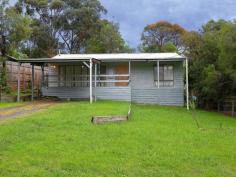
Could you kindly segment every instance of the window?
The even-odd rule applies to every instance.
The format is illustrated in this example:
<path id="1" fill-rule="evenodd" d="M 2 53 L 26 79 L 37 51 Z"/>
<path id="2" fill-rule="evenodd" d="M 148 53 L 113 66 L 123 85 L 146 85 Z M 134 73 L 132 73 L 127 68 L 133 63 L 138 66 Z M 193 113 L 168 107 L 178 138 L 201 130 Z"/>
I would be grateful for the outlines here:
<path id="1" fill-rule="evenodd" d="M 89 85 L 89 70 L 86 66 L 80 65 L 67 65 L 69 66 L 64 65 L 60 65 L 59 68 L 58 79 L 59 83 L 59 87 L 88 87 Z"/>
<path id="2" fill-rule="evenodd" d="M 107 71 L 106 65 L 100 65 L 99 67 L 99 71 L 100 75 L 106 75 L 107 74 L 106 70 Z M 99 77 L 99 82 L 100 80 L 99 85 L 101 87 L 106 87 L 107 85 L 107 83 L 105 82 L 101 82 L 107 80 L 107 78 L 105 77 Z"/>
<path id="3" fill-rule="evenodd" d="M 65 77 L 66 75 L 65 70 L 65 66 L 64 65 L 60 65 L 59 68 L 58 72 L 60 73 L 58 73 L 59 77 L 58 79 L 59 83 L 59 87 L 64 87 L 65 86 L 65 82 L 66 78 Z"/>
<path id="4" fill-rule="evenodd" d="M 173 66 L 171 65 L 160 65 L 159 68 L 159 86 L 162 87 L 173 87 L 174 85 L 174 79 Z M 158 84 L 158 78 L 157 71 L 157 67 L 155 64 L 154 69 L 154 80 L 156 87 Z"/>

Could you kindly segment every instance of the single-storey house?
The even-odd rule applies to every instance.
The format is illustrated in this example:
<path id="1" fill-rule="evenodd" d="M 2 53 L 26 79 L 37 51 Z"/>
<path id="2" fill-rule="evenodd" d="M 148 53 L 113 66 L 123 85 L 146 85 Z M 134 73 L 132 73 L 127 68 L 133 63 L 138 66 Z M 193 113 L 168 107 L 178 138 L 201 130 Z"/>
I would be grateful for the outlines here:
<path id="1" fill-rule="evenodd" d="M 19 67 L 23 63 L 30 63 L 32 66 L 32 72 L 34 72 L 34 66 L 39 64 L 42 68 L 42 96 L 57 97 L 63 99 L 90 99 L 91 104 L 95 100 L 117 100 L 130 101 L 140 103 L 147 103 L 165 105 L 185 106 L 185 92 L 188 107 L 188 63 L 186 58 L 175 53 L 139 53 L 129 54 L 123 53 L 121 54 L 59 54 L 51 58 L 26 59 L 14 60 L 19 63 Z M 44 73 L 44 67 L 48 66 L 48 73 Z M 18 91 L 18 101 L 20 97 L 20 91 Z"/>

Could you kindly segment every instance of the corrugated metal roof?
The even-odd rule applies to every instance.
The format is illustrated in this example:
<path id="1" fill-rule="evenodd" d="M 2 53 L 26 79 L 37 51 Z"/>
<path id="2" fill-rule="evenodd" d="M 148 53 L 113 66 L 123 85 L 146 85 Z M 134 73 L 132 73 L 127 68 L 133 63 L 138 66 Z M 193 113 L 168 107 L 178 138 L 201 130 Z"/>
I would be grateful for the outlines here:
<path id="1" fill-rule="evenodd" d="M 115 54 L 61 54 L 54 56 L 56 57 L 48 58 L 35 58 L 21 59 L 9 58 L 9 60 L 22 63 L 34 63 L 38 64 L 47 63 L 71 63 L 81 61 L 87 61 L 91 59 L 95 59 L 103 61 L 125 61 L 130 60 L 134 61 L 153 60 L 173 61 L 181 61 L 185 59 L 185 57 L 181 56 L 176 53 L 136 53 L 132 54 L 124 53 L 119 53 Z"/>
<path id="2" fill-rule="evenodd" d="M 81 60 L 95 58 L 93 59 L 104 60 L 125 60 L 123 59 L 129 60 L 127 59 L 134 60 L 142 60 L 159 59 L 164 60 L 179 59 L 183 59 L 184 57 L 179 55 L 176 53 L 129 53 L 131 54 L 125 53 L 118 53 L 114 54 L 61 54 L 57 55 L 52 59 L 68 59 L 68 60 L 72 59 L 76 59 Z"/>

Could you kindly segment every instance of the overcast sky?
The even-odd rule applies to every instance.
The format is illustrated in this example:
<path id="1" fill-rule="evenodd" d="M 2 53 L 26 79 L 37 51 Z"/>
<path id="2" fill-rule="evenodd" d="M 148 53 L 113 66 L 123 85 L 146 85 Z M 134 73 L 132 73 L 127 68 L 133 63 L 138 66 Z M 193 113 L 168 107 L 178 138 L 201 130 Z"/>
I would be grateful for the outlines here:
<path id="1" fill-rule="evenodd" d="M 169 21 L 173 23 L 177 23 L 189 30 L 197 30 L 206 22 L 211 19 L 216 19 L 223 18 L 229 20 L 236 19 L 236 0 L 101 0 L 102 4 L 108 11 L 107 18 L 112 19 L 120 24 L 120 30 L 124 39 L 133 47 L 135 47 L 140 43 L 140 39 L 141 33 L 144 27 L 148 24 L 150 24 L 160 20 L 165 20 Z"/>
<path id="2" fill-rule="evenodd" d="M 205 23 L 211 19 L 215 19 L 216 20 L 221 18 L 229 20 L 236 19 L 236 0 L 100 0 L 103 5 L 108 11 L 108 12 L 105 18 L 111 19 L 119 23 L 121 33 L 126 42 L 133 47 L 137 47 L 140 42 L 140 38 L 143 28 L 148 24 L 150 24 L 160 20 L 166 20 L 175 23 L 179 24 L 188 30 L 198 30 Z M 11 3 L 17 0 L 10 0 Z"/>

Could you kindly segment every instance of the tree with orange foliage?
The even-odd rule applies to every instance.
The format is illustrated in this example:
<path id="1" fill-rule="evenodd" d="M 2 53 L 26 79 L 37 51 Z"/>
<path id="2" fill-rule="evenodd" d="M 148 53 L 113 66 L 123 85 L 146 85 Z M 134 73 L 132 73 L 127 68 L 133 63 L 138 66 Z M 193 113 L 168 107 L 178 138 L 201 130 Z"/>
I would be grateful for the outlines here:
<path id="1" fill-rule="evenodd" d="M 181 51 L 182 49 L 182 42 L 181 37 L 185 34 L 186 30 L 184 28 L 177 24 L 172 24 L 166 21 L 160 21 L 153 24 L 148 25 L 145 27 L 141 38 L 142 42 L 141 46 L 141 50 L 145 52 L 174 52 Z"/>

